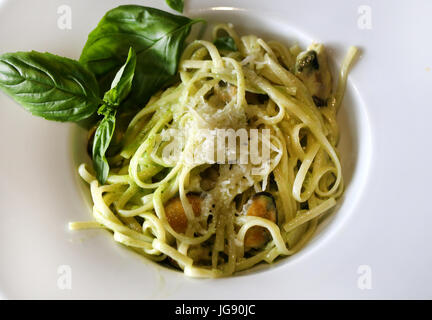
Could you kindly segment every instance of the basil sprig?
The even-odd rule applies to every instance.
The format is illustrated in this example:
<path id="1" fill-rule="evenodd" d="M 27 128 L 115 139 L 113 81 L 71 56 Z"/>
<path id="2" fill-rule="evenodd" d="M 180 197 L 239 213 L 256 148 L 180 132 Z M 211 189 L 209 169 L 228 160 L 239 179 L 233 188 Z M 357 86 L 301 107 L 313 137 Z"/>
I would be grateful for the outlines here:
<path id="1" fill-rule="evenodd" d="M 89 126 L 100 120 L 94 139 L 92 159 L 97 178 L 100 183 L 105 183 L 109 172 L 109 165 L 105 155 L 110 147 L 110 152 L 121 147 L 121 141 L 116 137 L 121 137 L 130 119 L 149 99 L 157 91 L 176 81 L 179 60 L 192 25 L 203 20 L 194 20 L 152 8 L 134 5 L 116 7 L 108 12 L 89 36 L 81 55 L 80 62 L 48 53 L 32 52 L 19 52 L 0 55 L 0 88 L 33 114 L 51 120 L 77 122 L 82 125 Z M 183 9 L 183 1 L 170 1 L 174 9 Z"/>
<path id="2" fill-rule="evenodd" d="M 126 62 L 117 73 L 110 90 L 105 93 L 103 100 L 99 98 L 99 87 L 94 75 L 78 62 L 67 58 L 57 56 L 49 53 L 32 52 L 19 52 L 0 55 L 0 88 L 33 114 L 49 120 L 77 122 L 86 119 L 96 112 L 104 117 L 96 130 L 93 148 L 93 164 L 99 182 L 105 183 L 109 170 L 109 166 L 105 156 L 113 135 L 115 126 L 115 118 L 118 107 L 131 91 L 136 63 L 136 53 L 130 48 Z"/>
<path id="3" fill-rule="evenodd" d="M 98 110 L 98 114 L 104 116 L 96 130 L 93 143 L 92 155 L 93 163 L 97 178 L 100 183 L 104 184 L 108 176 L 109 170 L 109 165 L 105 155 L 107 151 L 114 133 L 117 109 L 123 100 L 127 97 L 131 90 L 136 64 L 136 53 L 131 47 L 126 61 L 115 77 L 110 90 L 106 92 L 103 99 L 104 103 Z"/>

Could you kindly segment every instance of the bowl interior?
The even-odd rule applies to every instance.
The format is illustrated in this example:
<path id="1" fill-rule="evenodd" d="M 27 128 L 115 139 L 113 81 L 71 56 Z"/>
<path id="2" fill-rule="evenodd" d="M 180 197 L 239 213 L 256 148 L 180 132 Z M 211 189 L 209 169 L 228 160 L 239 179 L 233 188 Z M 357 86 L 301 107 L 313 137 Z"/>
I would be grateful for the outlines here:
<path id="1" fill-rule="evenodd" d="M 312 239 L 299 253 L 287 258 L 280 259 L 272 265 L 260 264 L 249 270 L 236 275 L 247 275 L 277 267 L 284 267 L 308 254 L 323 244 L 325 239 L 338 230 L 353 208 L 362 189 L 368 172 L 370 148 L 370 136 L 368 123 L 362 99 L 353 82 L 348 80 L 347 90 L 338 117 L 338 121 L 340 129 L 340 138 L 338 149 L 340 155 L 345 185 L 345 191 L 336 208 L 326 215 L 319 225 L 317 231 Z M 204 39 L 210 39 L 212 27 L 218 23 L 232 23 L 239 35 L 254 34 L 266 40 L 276 39 L 288 45 L 298 44 L 305 49 L 309 44 L 316 40 L 279 18 L 259 14 L 255 12 L 239 9 L 223 7 L 193 10 L 190 16 L 203 18 L 208 22 L 204 34 Z M 73 167 L 77 168 L 80 163 L 90 161 L 86 151 L 86 131 L 74 125 L 71 132 L 71 140 L 73 157 L 72 162 Z M 336 61 L 333 56 L 343 57 L 345 50 L 351 45 L 347 43 L 342 46 L 342 50 L 327 44 L 334 78 L 337 78 L 340 61 Z M 88 185 L 77 176 L 77 184 L 81 190 L 90 214 L 92 205 Z M 195 26 L 190 38 L 194 37 L 201 31 L 199 26 Z M 162 272 L 173 272 L 173 271 L 161 266 Z M 131 255 L 135 255 L 131 250 Z"/>

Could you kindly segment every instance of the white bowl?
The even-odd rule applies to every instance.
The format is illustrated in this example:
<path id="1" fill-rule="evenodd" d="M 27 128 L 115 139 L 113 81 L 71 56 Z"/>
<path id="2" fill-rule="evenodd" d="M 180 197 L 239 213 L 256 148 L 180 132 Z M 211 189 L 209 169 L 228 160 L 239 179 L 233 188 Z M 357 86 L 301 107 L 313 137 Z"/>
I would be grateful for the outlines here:
<path id="1" fill-rule="evenodd" d="M 87 188 L 77 175 L 76 169 L 79 162 L 84 159 L 84 133 L 74 125 L 49 122 L 32 116 L 4 95 L 0 94 L 0 117 L 4 120 L 0 129 L 0 175 L 0 292 L 7 298 L 174 298 L 180 299 L 353 298 L 432 297 L 429 271 L 431 235 L 427 228 L 431 223 L 428 196 L 430 171 L 424 160 L 431 156 L 425 139 L 429 134 L 429 119 L 432 113 L 427 105 L 431 76 L 425 69 L 432 66 L 429 54 L 432 44 L 420 41 L 430 25 L 426 12 L 420 5 L 412 6 L 397 0 L 398 5 L 386 6 L 390 1 L 376 1 L 371 7 L 374 21 L 372 30 L 358 29 L 359 8 L 356 1 L 331 0 L 331 5 L 320 1 L 295 2 L 279 0 L 260 1 L 254 0 L 220 1 L 215 8 L 211 0 L 187 1 L 186 15 L 205 17 L 210 22 L 233 22 L 240 32 L 248 32 L 289 42 L 298 41 L 304 46 L 314 40 L 325 43 L 332 51 L 334 68 L 339 65 L 349 45 L 358 45 L 363 51 L 351 74 L 346 95 L 339 117 L 341 133 L 340 151 L 347 189 L 336 210 L 320 227 L 315 237 L 302 251 L 271 266 L 261 265 L 239 276 L 209 280 L 187 279 L 182 273 L 167 269 L 145 259 L 115 243 L 108 231 L 100 230 L 73 232 L 67 231 L 67 222 L 91 219 L 90 202 L 86 198 Z M 99 0 L 93 1 L 76 0 L 71 4 L 73 21 L 71 31 L 57 28 L 58 8 L 64 1 L 55 0 L 39 3 L 28 1 L 0 1 L 0 52 L 28 50 L 48 51 L 77 59 L 88 35 L 107 10 L 130 1 Z M 71 271 L 71 289 L 62 285 L 63 275 Z M 365 269 L 371 277 L 371 287 L 361 285 Z M 168 9 L 161 1 L 146 1 L 145 5 Z M 421 46 L 424 50 L 413 52 L 412 48 Z M 403 17 L 406 29 L 399 23 Z M 428 1 L 418 2 L 430 6 Z"/>

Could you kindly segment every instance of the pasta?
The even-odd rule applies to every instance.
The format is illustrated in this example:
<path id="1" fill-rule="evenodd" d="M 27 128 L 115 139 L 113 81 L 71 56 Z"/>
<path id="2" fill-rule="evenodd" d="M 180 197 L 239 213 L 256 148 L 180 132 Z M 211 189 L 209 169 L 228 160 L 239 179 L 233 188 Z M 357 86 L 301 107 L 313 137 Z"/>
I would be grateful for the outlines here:
<path id="1" fill-rule="evenodd" d="M 105 185 L 100 185 L 89 167 L 83 163 L 79 168 L 79 174 L 89 184 L 92 197 L 94 222 L 70 222 L 70 229 L 104 228 L 113 232 L 114 240 L 153 260 L 170 264 L 192 277 L 218 277 L 249 269 L 260 262 L 271 263 L 279 257 L 289 256 L 300 250 L 313 235 L 320 218 L 335 206 L 344 189 L 341 165 L 336 147 L 339 137 L 336 115 L 343 98 L 349 68 L 358 50 L 352 46 L 342 66 L 336 89 L 332 88 L 332 79 L 323 45 L 313 44 L 304 53 L 296 46 L 289 48 L 276 41 L 267 42 L 253 35 L 239 37 L 231 25 L 219 24 L 213 30 L 214 39 L 223 32 L 235 42 L 236 51 L 220 50 L 210 41 L 197 40 L 187 45 L 180 62 L 179 83 L 155 95 L 133 118 L 124 136 L 122 150 L 108 159 L 111 169 Z M 242 150 L 243 143 L 233 149 L 213 145 L 222 129 L 235 131 L 235 141 L 244 138 L 246 143 L 257 141 L 262 143 Z M 267 150 L 269 156 L 261 162 L 238 161 L 238 154 L 258 157 Z M 202 156 L 221 155 L 226 161 L 214 161 Z"/>

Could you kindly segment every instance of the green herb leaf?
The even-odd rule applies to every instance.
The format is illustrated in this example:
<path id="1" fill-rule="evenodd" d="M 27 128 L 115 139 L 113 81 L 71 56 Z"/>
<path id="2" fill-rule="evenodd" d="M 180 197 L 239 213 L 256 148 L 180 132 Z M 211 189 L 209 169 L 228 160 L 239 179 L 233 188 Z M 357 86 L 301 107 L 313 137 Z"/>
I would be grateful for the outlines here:
<path id="1" fill-rule="evenodd" d="M 106 92 L 103 99 L 105 103 L 111 106 L 117 106 L 127 97 L 131 90 L 133 81 L 136 64 L 136 54 L 132 47 L 130 47 L 126 63 L 122 67 L 117 73 L 114 79 L 110 91 Z"/>
<path id="2" fill-rule="evenodd" d="M 107 151 L 113 135 L 115 127 L 115 117 L 116 111 L 111 108 L 107 108 L 105 111 L 105 116 L 101 122 L 96 130 L 94 138 L 92 154 L 93 156 L 93 166 L 96 172 L 97 179 L 101 184 L 105 183 L 109 173 L 109 165 L 105 155 L 106 151 Z"/>
<path id="3" fill-rule="evenodd" d="M 118 7 L 107 12 L 96 28 L 91 32 L 81 55 L 80 61 L 94 73 L 103 91 L 107 91 L 117 71 L 126 59 L 128 48 L 133 47 L 136 52 L 136 65 L 134 81 L 128 100 L 132 100 L 132 104 L 142 106 L 157 91 L 174 80 L 177 71 L 179 59 L 184 47 L 184 42 L 193 24 L 202 20 L 192 20 L 186 17 L 171 14 L 157 9 L 134 5 L 127 5 Z"/>
<path id="4" fill-rule="evenodd" d="M 0 56 L 0 88 L 31 113 L 49 120 L 64 121 L 79 121 L 87 118 L 95 112 L 100 104 L 99 87 L 94 75 L 76 61 L 51 54 L 32 51 L 28 52 L 7 53 Z"/>
<path id="5" fill-rule="evenodd" d="M 184 1 L 182 0 L 166 0 L 166 2 L 170 8 L 171 7 L 174 11 L 175 10 L 179 12 L 182 13 L 184 8 Z"/>
<path id="6" fill-rule="evenodd" d="M 136 62 L 136 54 L 132 47 L 130 47 L 127 60 L 117 73 L 114 79 L 110 90 L 105 93 L 104 98 L 104 103 L 98 110 L 98 115 L 104 115 L 104 118 L 99 125 L 95 133 L 92 152 L 93 160 L 93 164 L 98 181 L 102 184 L 104 184 L 109 174 L 109 164 L 106 158 L 106 153 L 109 147 L 114 134 L 117 108 L 127 96 L 131 89 L 133 81 Z"/>
<path id="7" fill-rule="evenodd" d="M 226 37 L 219 37 L 214 40 L 214 43 L 216 47 L 220 50 L 234 51 L 238 51 L 238 49 L 233 38 L 228 36 Z"/>

